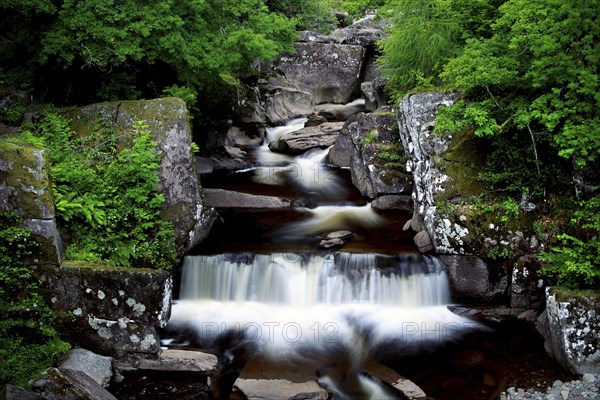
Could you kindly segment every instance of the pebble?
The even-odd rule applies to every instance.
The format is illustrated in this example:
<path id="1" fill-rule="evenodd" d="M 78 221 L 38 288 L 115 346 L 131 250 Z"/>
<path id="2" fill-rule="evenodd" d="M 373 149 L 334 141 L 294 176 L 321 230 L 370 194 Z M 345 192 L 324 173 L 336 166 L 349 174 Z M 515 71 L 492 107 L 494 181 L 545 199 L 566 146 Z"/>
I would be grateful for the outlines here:
<path id="1" fill-rule="evenodd" d="M 584 374 L 581 379 L 568 382 L 556 381 L 544 391 L 539 384 L 537 389 L 528 388 L 527 390 L 519 388 L 511 387 L 499 396 L 501 400 L 519 400 L 523 399 L 540 400 L 584 400 L 593 399 L 600 400 L 600 375 L 588 374 Z"/>

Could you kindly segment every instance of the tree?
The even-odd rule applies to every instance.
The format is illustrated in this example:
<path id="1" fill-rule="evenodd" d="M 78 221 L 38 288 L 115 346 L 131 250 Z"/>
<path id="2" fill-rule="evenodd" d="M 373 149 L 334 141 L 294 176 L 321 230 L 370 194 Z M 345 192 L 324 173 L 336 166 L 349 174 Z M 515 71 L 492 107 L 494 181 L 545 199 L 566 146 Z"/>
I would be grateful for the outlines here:
<path id="1" fill-rule="evenodd" d="M 292 51 L 295 34 L 295 22 L 279 14 L 271 13 L 262 0 L 216 0 L 194 1 L 174 0 L 150 1 L 121 0 L 117 3 L 113 0 L 65 0 L 53 17 L 52 23 L 41 33 L 41 48 L 37 61 L 45 68 L 44 72 L 72 81 L 82 75 L 97 86 L 88 91 L 99 93 L 106 99 L 143 97 L 147 95 L 159 95 L 164 88 L 177 84 L 189 87 L 193 92 L 206 94 L 211 88 L 227 82 L 235 82 L 240 76 L 253 73 L 258 61 L 271 59 L 281 52 Z M 83 90 L 83 77 L 76 85 L 69 85 L 73 91 Z"/>

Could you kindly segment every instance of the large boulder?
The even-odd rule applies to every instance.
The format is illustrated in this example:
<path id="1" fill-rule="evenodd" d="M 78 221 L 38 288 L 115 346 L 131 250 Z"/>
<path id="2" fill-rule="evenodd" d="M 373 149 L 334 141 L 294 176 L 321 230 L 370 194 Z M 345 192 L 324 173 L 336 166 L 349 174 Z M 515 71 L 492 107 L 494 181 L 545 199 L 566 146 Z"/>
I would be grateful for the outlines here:
<path id="1" fill-rule="evenodd" d="M 334 144 L 344 124 L 343 122 L 331 122 L 321 124 L 317 126 L 306 127 L 302 129 L 283 135 L 277 141 L 269 143 L 269 147 L 272 151 L 290 154 L 299 154 L 313 148 L 326 148 Z"/>
<path id="2" fill-rule="evenodd" d="M 173 283 L 171 275 L 165 271 L 112 267 L 102 267 L 71 262 L 65 262 L 62 266 L 44 268 L 42 279 L 49 297 L 51 306 L 62 318 L 60 331 L 72 342 L 101 355 L 120 356 L 130 352 L 156 354 L 160 351 L 160 346 L 157 328 L 166 326 L 170 312 Z"/>
<path id="3" fill-rule="evenodd" d="M 418 231 L 425 230 L 429 233 L 435 250 L 440 253 L 459 254 L 465 253 L 462 240 L 469 232 L 459 224 L 445 223 L 443 219 L 439 217 L 436 211 L 435 194 L 444 190 L 443 184 L 449 177 L 433 165 L 432 158 L 441 156 L 450 146 L 450 137 L 442 135 L 432 135 L 435 118 L 439 106 L 449 106 L 458 100 L 458 95 L 453 93 L 440 93 L 434 92 L 417 94 L 404 97 L 398 109 L 398 121 L 400 136 L 408 157 L 406 169 L 413 174 L 414 182 L 413 197 L 415 204 L 413 219 Z"/>
<path id="4" fill-rule="evenodd" d="M 50 368 L 36 381 L 32 384 L 33 390 L 41 394 L 42 398 L 46 400 L 118 400 L 116 398 L 93 379 L 83 372 L 76 370 L 61 368 Z"/>
<path id="5" fill-rule="evenodd" d="M 385 37 L 385 31 L 388 21 L 382 18 L 377 18 L 376 15 L 369 15 L 361 19 L 346 27 L 336 29 L 331 33 L 331 37 L 336 43 L 358 45 L 371 49 L 375 47 L 379 41 Z"/>
<path id="6" fill-rule="evenodd" d="M 264 104 L 266 121 L 272 125 L 280 125 L 293 118 L 302 117 L 309 115 L 314 112 L 314 100 L 312 94 L 305 90 L 301 90 L 289 87 L 279 87 L 265 94 Z"/>
<path id="7" fill-rule="evenodd" d="M 365 47 L 358 45 L 347 45 L 311 42 L 312 43 L 295 42 L 296 54 L 285 54 L 278 57 L 272 64 L 272 73 L 268 80 L 270 85 L 295 88 L 312 94 L 315 104 L 324 103 L 334 103 L 343 104 L 354 100 L 357 96 L 360 84 L 359 80 L 363 66 Z"/>
<path id="8" fill-rule="evenodd" d="M 544 338 L 546 351 L 551 355 L 562 365 L 573 373 L 581 375 L 587 373 L 600 374 L 600 297 L 598 293 L 590 294 L 579 292 L 571 292 L 551 287 L 546 289 L 546 309 L 538 319 L 538 329 Z"/>
<path id="9" fill-rule="evenodd" d="M 350 167 L 353 184 L 358 188 L 362 195 L 370 199 L 391 195 L 402 196 L 410 195 L 412 191 L 412 177 L 404 171 L 404 150 L 398 139 L 397 125 L 394 113 L 386 109 L 366 114 L 361 113 L 347 121 L 329 155 L 330 162 L 341 167 Z M 385 202 L 380 202 L 382 207 Z"/>
<path id="10" fill-rule="evenodd" d="M 453 301 L 461 303 L 482 305 L 483 304 L 505 304 L 509 295 L 509 287 L 508 274 L 502 266 L 490 266 L 478 257 L 473 256 L 455 255 L 442 255 L 441 259 L 446 264 L 449 282 Z"/>
<path id="11" fill-rule="evenodd" d="M 191 141 L 191 129 L 189 123 L 189 116 L 185 103 L 179 98 L 161 98 L 150 100 L 112 102 L 89 105 L 71 112 L 71 127 L 77 132 L 92 132 L 101 122 L 107 123 L 119 134 L 126 135 L 136 121 L 143 120 L 148 124 L 153 138 L 157 143 L 157 150 L 162 156 L 159 174 L 159 192 L 164 194 L 163 217 L 174 225 L 178 255 L 181 255 L 192 248 L 206 237 L 215 218 L 214 210 L 204 207 L 201 195 L 198 174 L 195 167 L 195 161 L 190 147 Z"/>
<path id="12" fill-rule="evenodd" d="M 63 245 L 55 221 L 55 210 L 49 176 L 49 151 L 23 144 L 16 141 L 7 139 L 0 139 L 0 212 L 12 211 L 23 217 L 23 227 L 29 229 L 32 233 L 32 237 L 39 245 L 39 253 L 32 257 L 43 263 L 49 263 L 58 264 L 63 258 Z"/>
<path id="13" fill-rule="evenodd" d="M 207 188 L 205 191 L 205 197 L 208 204 L 218 209 L 221 208 L 286 208 L 290 207 L 290 200 L 273 196 L 257 195 L 220 189 Z"/>

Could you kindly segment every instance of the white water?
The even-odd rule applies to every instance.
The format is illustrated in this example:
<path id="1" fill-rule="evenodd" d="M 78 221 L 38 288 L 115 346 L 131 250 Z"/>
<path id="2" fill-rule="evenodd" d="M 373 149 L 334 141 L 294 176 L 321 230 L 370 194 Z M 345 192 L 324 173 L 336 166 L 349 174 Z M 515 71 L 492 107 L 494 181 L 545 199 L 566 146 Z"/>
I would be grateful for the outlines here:
<path id="1" fill-rule="evenodd" d="M 400 257 L 343 253 L 325 256 L 283 253 L 268 255 L 222 255 L 185 257 L 180 298 L 173 306 L 169 326 L 176 329 L 191 328 L 199 342 L 210 348 L 222 335 L 232 331 L 241 332 L 247 345 L 266 358 L 275 360 L 306 359 L 306 354 L 338 354 L 342 349 L 351 360 L 349 364 L 357 363 L 369 353 L 390 348 L 401 353 L 417 346 L 430 346 L 440 345 L 475 327 L 474 323 L 449 311 L 446 306 L 449 301 L 448 283 L 445 269 L 438 259 L 419 255 L 408 255 Z"/>
<path id="2" fill-rule="evenodd" d="M 255 169 L 254 182 L 271 185 L 280 185 L 291 184 L 310 194 L 334 194 L 344 190 L 344 184 L 341 179 L 334 174 L 332 169 L 325 164 L 329 149 L 312 149 L 298 156 L 294 156 L 272 152 L 267 145 L 285 135 L 303 128 L 307 118 L 299 118 L 289 121 L 285 126 L 270 127 L 266 129 L 266 137 L 263 145 L 256 149 L 254 155 L 258 164 Z"/>
<path id="3" fill-rule="evenodd" d="M 385 219 L 381 216 L 372 208 L 370 202 L 363 206 L 341 206 L 337 205 L 333 206 L 320 206 L 313 208 L 295 208 L 295 212 L 307 214 L 308 218 L 301 221 L 283 225 L 278 231 L 279 234 L 287 236 L 309 236 L 322 234 L 338 230 L 352 230 L 358 227 L 374 228 L 380 226 L 385 223 Z"/>

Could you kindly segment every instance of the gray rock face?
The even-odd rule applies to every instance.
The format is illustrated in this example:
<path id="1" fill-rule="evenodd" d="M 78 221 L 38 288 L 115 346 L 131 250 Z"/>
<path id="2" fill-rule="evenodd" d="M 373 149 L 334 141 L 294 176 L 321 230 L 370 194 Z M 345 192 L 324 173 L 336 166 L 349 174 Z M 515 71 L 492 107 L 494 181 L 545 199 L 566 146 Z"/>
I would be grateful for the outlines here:
<path id="1" fill-rule="evenodd" d="M 435 136 L 431 134 L 436 113 L 440 106 L 449 106 L 459 99 L 457 94 L 437 93 L 420 93 L 403 98 L 398 110 L 398 123 L 400 130 L 400 136 L 408 158 L 406 169 L 413 174 L 414 180 L 413 198 L 415 203 L 413 220 L 422 226 L 416 230 L 426 229 L 431 237 L 435 251 L 439 253 L 459 254 L 466 253 L 462 247 L 462 238 L 468 234 L 467 230 L 458 224 L 452 224 L 437 216 L 434 194 L 444 190 L 443 183 L 449 178 L 442 172 L 432 166 L 431 157 L 440 155 L 449 148 L 449 139 L 444 136 Z"/>
<path id="2" fill-rule="evenodd" d="M 120 361 L 116 367 L 121 370 L 130 370 L 176 372 L 193 372 L 207 375 L 217 373 L 220 367 L 217 357 L 215 355 L 196 351 L 167 349 L 162 351 L 157 358 L 151 358 L 135 356 Z"/>
<path id="3" fill-rule="evenodd" d="M 59 368 L 50 368 L 42 378 L 33 384 L 34 391 L 41 393 L 42 397 L 47 400 L 117 400 L 115 397 L 90 377 L 81 371 Z"/>
<path id="4" fill-rule="evenodd" d="M 81 371 L 93 379 L 100 385 L 105 388 L 109 386 L 113 374 L 112 365 L 112 358 L 110 357 L 98 355 L 88 350 L 81 348 L 76 348 L 69 351 L 68 357 L 60 363 L 60 368 Z"/>
<path id="5" fill-rule="evenodd" d="M 278 140 L 269 144 L 269 148 L 273 151 L 290 154 L 298 154 L 313 148 L 326 148 L 334 144 L 344 124 L 343 122 L 331 122 L 321 124 L 317 126 L 306 127 L 302 129 L 284 135 Z"/>
<path id="6" fill-rule="evenodd" d="M 207 209 L 203 206 L 199 182 L 194 159 L 190 146 L 191 140 L 191 131 L 188 120 L 188 112 L 183 101 L 176 98 L 160 98 L 162 99 L 101 103 L 87 106 L 73 112 L 71 127 L 76 131 L 92 131 L 101 118 L 115 128 L 117 133 L 125 134 L 137 120 L 142 120 L 149 124 L 149 129 L 153 138 L 157 143 L 157 149 L 162 158 L 159 173 L 159 192 L 164 194 L 163 217 L 174 224 L 178 254 L 182 254 L 196 245 L 206 237 L 215 217 L 213 210 Z"/>
<path id="7" fill-rule="evenodd" d="M 289 399 L 305 399 L 324 400 L 328 398 L 328 393 L 318 385 L 315 381 L 301 382 L 293 382 L 286 379 L 244 379 L 238 378 L 234 384 L 250 399 L 288 400 Z"/>
<path id="8" fill-rule="evenodd" d="M 66 321 L 63 331 L 70 341 L 99 354 L 111 356 L 119 356 L 128 352 L 135 352 L 155 354 L 160 350 L 158 335 L 155 328 L 165 326 L 169 318 L 173 284 L 171 275 L 165 271 L 111 267 L 103 268 L 69 264 L 45 269 L 42 279 L 51 298 L 51 305 L 54 310 L 69 313 L 73 318 Z"/>
<path id="9" fill-rule="evenodd" d="M 265 97 L 265 113 L 267 122 L 272 125 L 280 125 L 289 120 L 295 118 L 310 115 L 314 110 L 314 100 L 312 94 L 305 90 L 301 90 L 290 87 L 279 87 L 272 93 L 268 93 Z"/>
<path id="10" fill-rule="evenodd" d="M 384 38 L 387 21 L 383 19 L 376 19 L 375 15 L 369 15 L 355 22 L 351 25 L 343 28 L 339 28 L 332 32 L 331 36 L 335 42 L 342 44 L 347 44 L 360 45 L 367 48 L 371 48 L 375 46 L 378 41 Z"/>
<path id="11" fill-rule="evenodd" d="M 458 302 L 474 304 L 501 304 L 507 300 L 509 288 L 509 284 L 506 272 L 501 267 L 492 268 L 479 258 L 474 256 L 452 255 L 442 255 L 441 259 L 447 266 L 447 271 L 453 300 Z"/>
<path id="12" fill-rule="evenodd" d="M 290 207 L 290 200 L 269 196 L 257 195 L 220 189 L 214 189 L 210 188 L 204 190 L 206 202 L 216 208 L 285 208 Z"/>
<path id="13" fill-rule="evenodd" d="M 359 85 L 359 78 L 361 73 L 365 51 L 364 47 L 357 45 L 345 45 L 325 43 L 310 43 L 296 42 L 296 53 L 283 55 L 274 60 L 273 70 L 278 71 L 281 75 L 271 77 L 271 84 L 276 86 L 293 87 L 311 93 L 315 104 L 324 103 L 336 103 L 341 104 L 348 103 L 357 96 Z"/>
<path id="14" fill-rule="evenodd" d="M 347 121 L 329 155 L 330 162 L 341 167 L 350 167 L 351 171 L 352 182 L 364 196 L 372 199 L 388 195 L 409 195 L 412 191 L 412 177 L 408 174 L 404 173 L 402 165 L 395 165 L 388 162 L 383 155 L 404 157 L 402 146 L 397 140 L 396 122 L 394 114 L 385 110 L 378 112 L 366 114 L 359 114 Z"/>
<path id="15" fill-rule="evenodd" d="M 573 373 L 581 375 L 587 373 L 600 374 L 600 295 L 588 296 L 584 294 L 566 293 L 553 288 L 546 288 L 546 309 L 538 319 L 538 329 L 544 338 L 546 351 L 551 355 L 562 365 Z"/>
<path id="16" fill-rule="evenodd" d="M 0 400 L 43 400 L 43 397 L 40 395 L 26 390 L 20 387 L 8 384 L 1 389 L 0 394 Z"/>
<path id="17" fill-rule="evenodd" d="M 55 213 L 54 200 L 52 196 L 49 175 L 49 152 L 45 150 L 6 141 L 0 143 L 0 212 L 12 211 L 20 215 L 23 219 L 23 226 L 32 232 L 32 237 L 39 245 L 39 253 L 32 257 L 43 263 L 59 264 L 64 256 L 62 242 L 55 221 Z"/>

